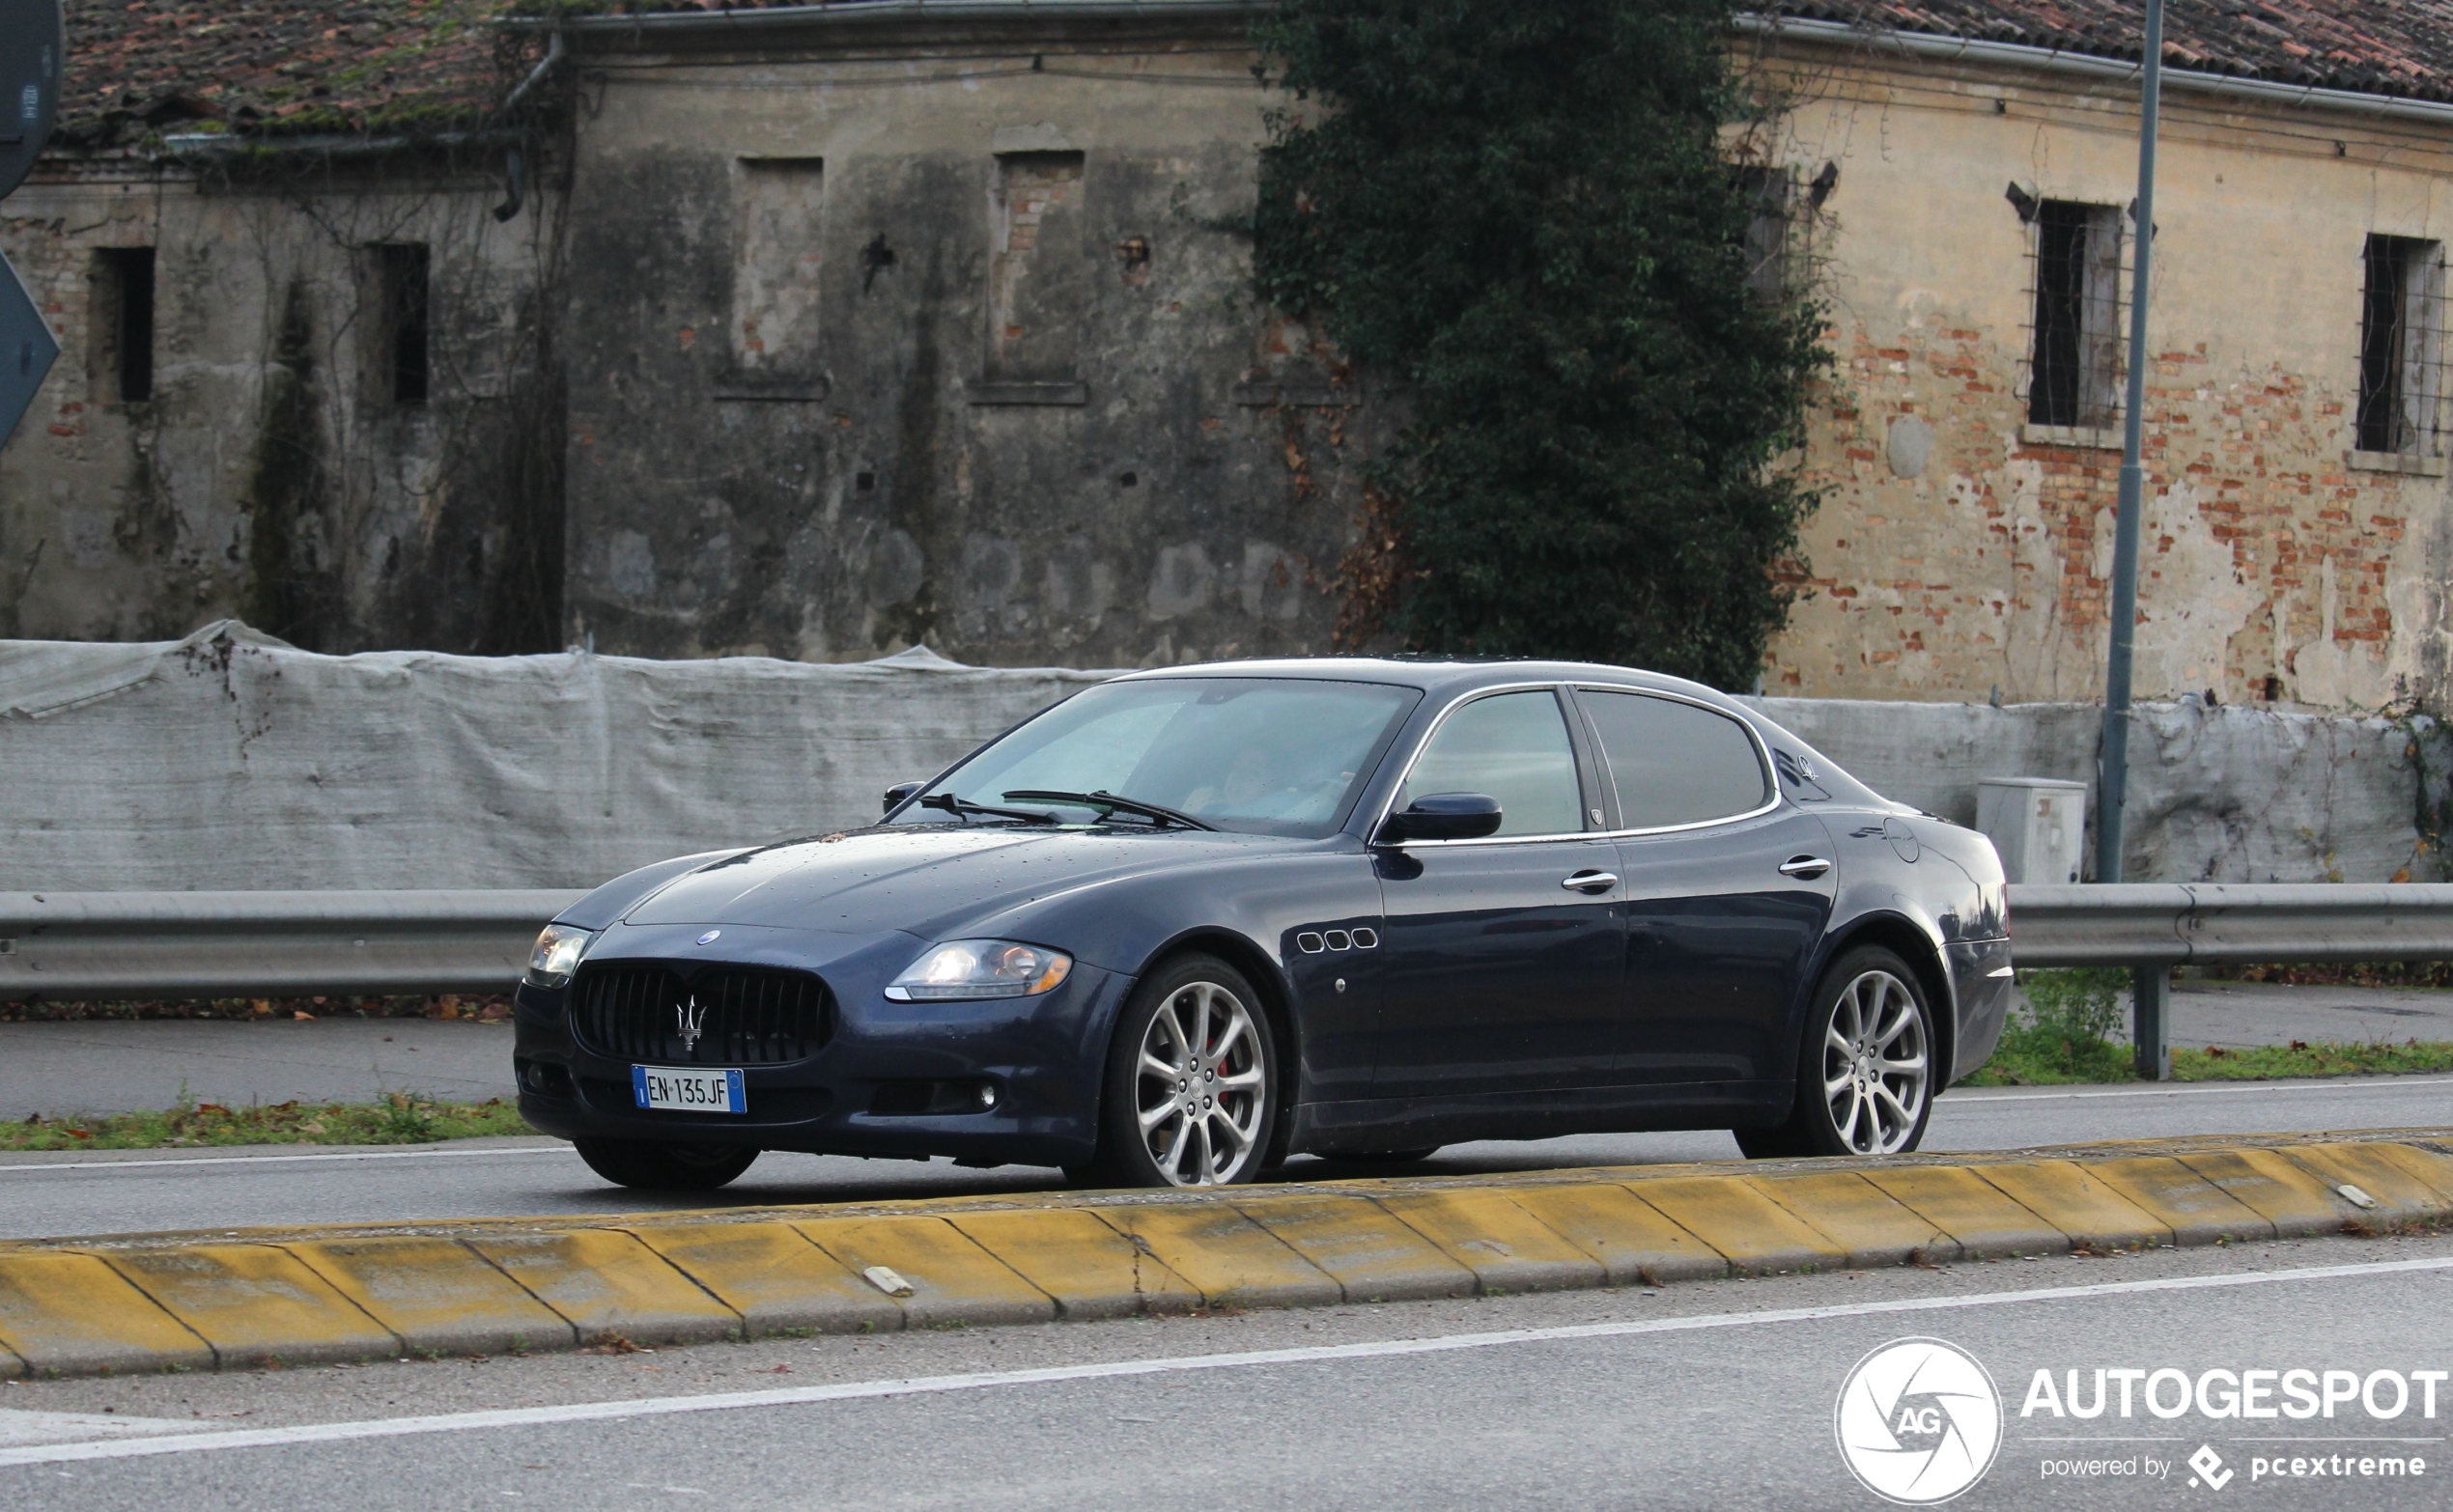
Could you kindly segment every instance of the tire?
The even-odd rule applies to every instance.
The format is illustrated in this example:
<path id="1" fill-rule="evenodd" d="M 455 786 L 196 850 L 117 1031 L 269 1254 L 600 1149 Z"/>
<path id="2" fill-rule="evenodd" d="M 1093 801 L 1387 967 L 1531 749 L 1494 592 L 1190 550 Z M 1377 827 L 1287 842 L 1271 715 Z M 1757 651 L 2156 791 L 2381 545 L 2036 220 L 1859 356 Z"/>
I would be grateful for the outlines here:
<path id="1" fill-rule="evenodd" d="M 691 1192 L 715 1191 L 734 1181 L 755 1162 L 761 1151 L 737 1146 L 589 1138 L 574 1140 L 576 1151 L 591 1169 L 607 1181 L 623 1187 L 650 1190 Z"/>
<path id="2" fill-rule="evenodd" d="M 1079 1183 L 1124 1187 L 1221 1186 L 1253 1182 L 1265 1167 L 1280 1103 L 1280 1066 L 1262 1000 L 1243 973 L 1214 955 L 1189 954 L 1165 962 L 1136 988 L 1119 1016 L 1102 1089 L 1100 1149 L 1093 1164 L 1067 1172 Z"/>
<path id="3" fill-rule="evenodd" d="M 1915 1151 L 1931 1117 L 1936 1078 L 1934 1022 L 1915 971 L 1895 952 L 1871 946 L 1848 950 L 1827 970 L 1818 987 L 1802 1036 L 1797 1065 L 1797 1092 L 1787 1121 L 1775 1128 L 1734 1131 L 1741 1151 L 1750 1158 L 1887 1155 Z"/>

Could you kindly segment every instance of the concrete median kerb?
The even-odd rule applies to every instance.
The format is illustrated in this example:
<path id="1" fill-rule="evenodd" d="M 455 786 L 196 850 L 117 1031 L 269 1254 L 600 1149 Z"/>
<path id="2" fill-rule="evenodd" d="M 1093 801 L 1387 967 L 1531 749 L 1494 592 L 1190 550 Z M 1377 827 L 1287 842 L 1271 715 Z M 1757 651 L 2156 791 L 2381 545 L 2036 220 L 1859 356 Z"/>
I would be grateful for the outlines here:
<path id="1" fill-rule="evenodd" d="M 2453 1221 L 2453 1130 L 2129 1142 L 1992 1154 L 1572 1170 L 1148 1192 L 1059 1193 L 598 1218 L 502 1219 L 17 1242 L 0 1245 L 0 1376 L 128 1373 L 665 1343 L 799 1332 L 858 1332 L 1499 1294 L 2094 1250 L 2392 1230 Z"/>

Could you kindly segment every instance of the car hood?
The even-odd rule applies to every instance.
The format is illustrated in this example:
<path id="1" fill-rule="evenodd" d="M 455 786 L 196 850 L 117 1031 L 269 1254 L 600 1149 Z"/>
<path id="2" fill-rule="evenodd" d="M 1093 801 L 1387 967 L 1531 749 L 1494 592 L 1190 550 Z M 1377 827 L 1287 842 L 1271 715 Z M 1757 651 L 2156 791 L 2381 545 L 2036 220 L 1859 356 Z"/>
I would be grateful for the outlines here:
<path id="1" fill-rule="evenodd" d="M 1277 838 L 1204 831 L 1129 832 L 1107 828 L 1066 829 L 975 826 L 885 826 L 750 851 L 685 872 L 635 905 L 622 918 L 627 925 L 749 925 L 862 934 L 896 928 L 933 938 L 967 918 L 987 916 L 1056 893 L 1297 843 Z"/>

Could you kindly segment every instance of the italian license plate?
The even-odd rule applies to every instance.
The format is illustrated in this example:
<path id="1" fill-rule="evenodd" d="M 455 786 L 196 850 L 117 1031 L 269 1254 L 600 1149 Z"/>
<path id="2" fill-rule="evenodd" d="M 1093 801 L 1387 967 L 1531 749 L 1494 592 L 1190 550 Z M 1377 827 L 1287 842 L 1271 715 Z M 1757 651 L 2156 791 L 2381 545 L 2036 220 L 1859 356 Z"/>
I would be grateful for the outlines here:
<path id="1" fill-rule="evenodd" d="M 747 1113 L 743 1072 L 738 1069 L 669 1068 L 635 1065 L 632 1068 L 634 1098 L 638 1108 L 735 1114 Z"/>

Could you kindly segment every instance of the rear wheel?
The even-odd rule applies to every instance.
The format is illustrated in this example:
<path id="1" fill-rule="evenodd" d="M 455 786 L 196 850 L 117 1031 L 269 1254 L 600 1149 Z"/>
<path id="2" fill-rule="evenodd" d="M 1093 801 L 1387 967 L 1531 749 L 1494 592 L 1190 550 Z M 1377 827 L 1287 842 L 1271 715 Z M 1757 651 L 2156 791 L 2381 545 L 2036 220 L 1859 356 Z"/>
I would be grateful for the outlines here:
<path id="1" fill-rule="evenodd" d="M 582 1161 L 601 1177 L 617 1185 L 640 1190 L 673 1191 L 710 1191 L 722 1188 L 743 1174 L 762 1152 L 739 1146 L 611 1139 L 585 1138 L 573 1141 Z"/>
<path id="2" fill-rule="evenodd" d="M 1274 1043 L 1256 992 L 1235 967 L 1213 956 L 1194 953 L 1164 964 L 1137 988 L 1120 1017 L 1102 1097 L 1102 1134 L 1096 1164 L 1069 1172 L 1082 1182 L 1136 1187 L 1226 1185 L 1250 1182 L 1262 1171 L 1276 1113 L 1278 1074 Z"/>
<path id="3" fill-rule="evenodd" d="M 1898 1154 L 1917 1149 L 1931 1114 L 1935 1072 L 1935 1043 L 1931 1016 L 1913 969 L 1895 953 L 1876 946 L 1848 951 L 1824 975 L 1807 1021 L 1798 1061 L 1798 1089 L 1788 1120 L 1776 1128 L 1734 1132 L 1741 1151 L 1751 1158 Z"/>

